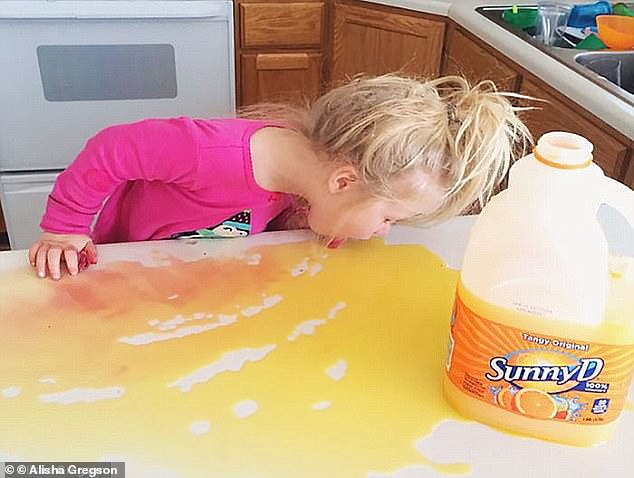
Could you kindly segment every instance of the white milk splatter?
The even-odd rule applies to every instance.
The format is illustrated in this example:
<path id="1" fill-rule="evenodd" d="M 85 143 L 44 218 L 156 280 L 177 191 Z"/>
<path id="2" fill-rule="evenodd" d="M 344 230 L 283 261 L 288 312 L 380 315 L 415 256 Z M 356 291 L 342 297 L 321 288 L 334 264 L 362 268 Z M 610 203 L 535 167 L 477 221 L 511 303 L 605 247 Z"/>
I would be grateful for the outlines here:
<path id="1" fill-rule="evenodd" d="M 331 407 L 332 403 L 331 401 L 322 401 L 320 402 L 315 403 L 312 405 L 312 409 L 320 411 L 325 410 Z"/>
<path id="2" fill-rule="evenodd" d="M 246 418 L 252 415 L 257 411 L 258 407 L 257 402 L 253 400 L 244 400 L 234 405 L 233 409 L 233 413 L 239 418 Z"/>
<path id="3" fill-rule="evenodd" d="M 254 306 L 248 307 L 241 311 L 241 314 L 246 317 L 250 317 L 257 314 L 266 309 L 272 307 L 278 303 L 283 300 L 282 295 L 275 295 L 269 296 L 264 298 L 261 306 Z"/>
<path id="4" fill-rule="evenodd" d="M 179 294 L 174 294 L 168 297 L 166 298 L 169 300 L 173 300 L 179 297 Z"/>
<path id="5" fill-rule="evenodd" d="M 168 386 L 171 387 L 178 387 L 181 391 L 186 392 L 191 391 L 193 385 L 203 383 L 212 379 L 217 375 L 224 372 L 238 372 L 248 362 L 253 362 L 260 361 L 276 348 L 276 344 L 271 344 L 258 349 L 248 348 L 237 350 L 225 353 L 219 360 L 197 370 L 191 374 L 181 378 Z"/>
<path id="6" fill-rule="evenodd" d="M 328 314 L 328 319 L 331 320 L 335 318 L 338 313 L 346 307 L 346 303 L 342 301 L 341 301 L 331 308 Z"/>
<path id="7" fill-rule="evenodd" d="M 309 274 L 310 276 L 314 276 L 318 273 L 323 269 L 323 266 L 319 263 L 315 263 L 310 266 Z"/>
<path id="8" fill-rule="evenodd" d="M 149 324 L 152 328 L 153 327 L 161 323 L 161 321 L 157 319 L 153 319 L 148 321 L 148 326 Z"/>
<path id="9" fill-rule="evenodd" d="M 185 323 L 187 319 L 182 315 L 178 314 L 171 319 L 163 321 L 159 326 L 159 330 L 170 330 L 174 329 L 179 325 Z"/>
<path id="10" fill-rule="evenodd" d="M 20 395 L 21 391 L 22 391 L 21 387 L 17 386 L 12 386 L 4 389 L 3 389 L 1 393 L 2 393 L 3 397 L 8 398 L 13 398 L 19 395 Z"/>
<path id="11" fill-rule="evenodd" d="M 347 362 L 341 358 L 340 360 L 326 370 L 327 375 L 331 377 L 333 380 L 338 381 L 342 379 L 345 375 L 347 370 Z"/>
<path id="12" fill-rule="evenodd" d="M 225 325 L 228 325 L 237 322 L 237 314 L 228 315 L 222 314 L 221 313 L 218 317 L 218 323 Z"/>
<path id="13" fill-rule="evenodd" d="M 211 430 L 211 425 L 209 421 L 199 420 L 200 421 L 195 421 L 190 424 L 189 430 L 192 434 L 197 435 L 202 435 L 207 433 Z"/>
<path id="14" fill-rule="evenodd" d="M 261 254 L 257 253 L 255 253 L 248 258 L 247 263 L 249 265 L 256 265 L 260 264 L 262 258 Z"/>
<path id="15" fill-rule="evenodd" d="M 49 383 L 53 384 L 57 383 L 57 380 L 53 377 L 41 377 L 38 381 L 41 383 Z"/>
<path id="16" fill-rule="evenodd" d="M 275 305 L 283 300 L 282 296 L 278 294 L 278 295 L 269 296 L 264 298 L 263 301 L 263 307 L 268 308 L 269 308 Z"/>
<path id="17" fill-rule="evenodd" d="M 125 388 L 120 386 L 97 389 L 98 388 L 76 388 L 61 392 L 47 394 L 43 394 L 39 396 L 40 401 L 47 403 L 70 404 L 82 402 L 84 403 L 117 398 L 121 398 L 125 393 Z"/>
<path id="18" fill-rule="evenodd" d="M 326 320 L 320 319 L 313 319 L 300 323 L 288 337 L 288 341 L 295 341 L 299 336 L 304 335 L 313 335 L 317 327 L 326 323 Z"/>
<path id="19" fill-rule="evenodd" d="M 237 320 L 237 316 L 234 315 L 230 316 L 220 316 L 217 322 L 201 325 L 195 325 L 179 328 L 171 332 L 148 332 L 126 337 L 120 337 L 118 341 L 132 345 L 146 345 L 151 343 L 180 338 L 195 334 L 202 333 L 213 329 L 231 324 Z"/>
<path id="20" fill-rule="evenodd" d="M 292 269 L 291 274 L 294 278 L 305 273 L 308 271 L 308 258 L 304 258 L 302 262 L 301 262 Z"/>

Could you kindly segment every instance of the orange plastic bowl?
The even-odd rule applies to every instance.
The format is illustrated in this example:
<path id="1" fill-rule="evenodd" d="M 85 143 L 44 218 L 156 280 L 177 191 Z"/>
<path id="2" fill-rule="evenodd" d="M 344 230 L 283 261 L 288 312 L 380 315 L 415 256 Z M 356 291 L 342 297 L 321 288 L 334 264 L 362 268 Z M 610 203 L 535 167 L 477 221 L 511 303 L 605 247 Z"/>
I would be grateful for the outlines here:
<path id="1" fill-rule="evenodd" d="M 609 48 L 624 50 L 634 48 L 634 17 L 615 15 L 600 15 L 596 17 L 599 37 Z"/>

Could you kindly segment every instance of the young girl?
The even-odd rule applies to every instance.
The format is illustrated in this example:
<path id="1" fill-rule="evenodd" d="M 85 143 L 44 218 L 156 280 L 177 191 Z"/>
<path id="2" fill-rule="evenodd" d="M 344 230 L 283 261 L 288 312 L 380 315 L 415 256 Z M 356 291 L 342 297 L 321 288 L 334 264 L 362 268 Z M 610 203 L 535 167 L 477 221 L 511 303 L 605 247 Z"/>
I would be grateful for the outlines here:
<path id="1" fill-rule="evenodd" d="M 387 233 L 392 223 L 414 218 L 429 222 L 460 214 L 476 203 L 482 205 L 505 175 L 517 145 L 523 146 L 530 136 L 507 98 L 489 81 L 472 87 L 461 77 L 446 77 L 428 81 L 390 75 L 355 80 L 324 95 L 306 110 L 272 105 L 249 108 L 241 119 L 152 119 L 107 128 L 89 140 L 74 162 L 59 177 L 49 198 L 41 226 L 44 232 L 29 250 L 29 259 L 40 277 L 60 278 L 63 263 L 72 276 L 97 259 L 96 243 L 103 243 L 189 237 L 230 237 L 258 233 L 268 228 L 304 224 L 325 239 L 329 247 L 337 247 L 349 238 L 364 239 Z"/>

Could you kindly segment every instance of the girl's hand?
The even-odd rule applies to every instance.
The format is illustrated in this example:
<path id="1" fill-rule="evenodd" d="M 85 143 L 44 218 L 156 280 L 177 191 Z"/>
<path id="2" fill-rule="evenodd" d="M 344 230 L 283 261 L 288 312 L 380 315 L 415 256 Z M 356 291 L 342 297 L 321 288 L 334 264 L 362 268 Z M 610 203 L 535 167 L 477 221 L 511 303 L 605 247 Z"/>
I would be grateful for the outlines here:
<path id="1" fill-rule="evenodd" d="M 90 237 L 82 234 L 61 234 L 44 232 L 39 239 L 29 248 L 29 260 L 31 265 L 36 268 L 38 277 L 45 278 L 49 274 L 52 279 L 56 280 L 61 277 L 61 266 L 62 262 L 66 264 L 66 268 L 71 275 L 75 275 L 97 261 L 97 250 Z"/>

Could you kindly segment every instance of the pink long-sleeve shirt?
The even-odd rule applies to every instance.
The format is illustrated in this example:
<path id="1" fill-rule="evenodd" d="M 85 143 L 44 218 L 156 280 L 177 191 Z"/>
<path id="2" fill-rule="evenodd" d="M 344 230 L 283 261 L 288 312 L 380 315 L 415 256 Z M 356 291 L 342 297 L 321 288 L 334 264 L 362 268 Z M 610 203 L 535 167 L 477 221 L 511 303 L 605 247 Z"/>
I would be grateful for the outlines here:
<path id="1" fill-rule="evenodd" d="M 89 140 L 74 162 L 59 176 L 51 193 L 40 225 L 43 230 L 58 233 L 78 233 L 90 235 L 96 243 L 135 241 L 181 237 L 221 237 L 242 236 L 263 231 L 270 221 L 292 204 L 290 195 L 267 191 L 258 186 L 254 177 L 250 149 L 250 139 L 257 130 L 270 125 L 263 122 L 241 119 L 218 119 L 202 120 L 183 117 L 174 119 L 152 119 L 107 128 Z"/>

